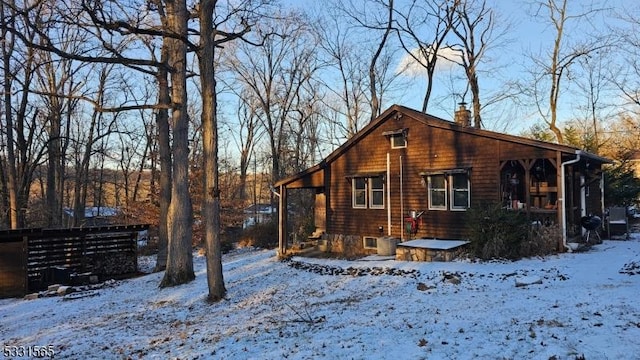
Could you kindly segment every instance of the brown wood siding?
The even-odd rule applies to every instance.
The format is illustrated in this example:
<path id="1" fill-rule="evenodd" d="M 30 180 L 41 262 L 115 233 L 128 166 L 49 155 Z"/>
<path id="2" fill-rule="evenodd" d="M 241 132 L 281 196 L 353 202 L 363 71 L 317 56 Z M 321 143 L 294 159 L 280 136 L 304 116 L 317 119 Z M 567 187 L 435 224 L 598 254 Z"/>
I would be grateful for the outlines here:
<path id="1" fill-rule="evenodd" d="M 467 239 L 466 211 L 429 210 L 427 187 L 421 174 L 461 168 L 470 169 L 471 207 L 475 204 L 500 201 L 500 161 L 517 160 L 533 160 L 541 158 L 557 159 L 557 151 L 520 143 L 507 139 L 484 136 L 483 132 L 469 131 L 460 132 L 454 127 L 432 126 L 406 115 L 399 119 L 389 119 L 378 126 L 329 164 L 326 172 L 330 185 L 330 193 L 328 197 L 327 233 L 334 234 L 369 236 L 384 236 L 388 234 L 387 215 L 388 199 L 385 191 L 385 209 L 353 209 L 352 204 L 352 191 L 350 175 L 361 174 L 386 173 L 388 152 L 390 160 L 390 176 L 386 182 L 391 192 L 391 208 L 392 236 L 407 238 L 403 225 L 403 218 L 409 215 L 411 210 L 424 211 L 416 237 L 451 239 Z M 385 132 L 396 132 L 401 129 L 407 129 L 407 148 L 393 149 Z M 588 200 L 590 209 L 599 205 L 599 191 L 594 184 Z M 400 191 L 400 164 L 401 160 L 403 172 L 402 195 Z M 401 209 L 401 194 L 404 203 Z"/>
<path id="2" fill-rule="evenodd" d="M 501 155 L 518 153 L 531 155 L 531 147 L 428 125 L 406 116 L 399 120 L 389 120 L 366 136 L 331 164 L 331 191 L 330 212 L 327 232 L 332 233 L 367 236 L 387 235 L 387 197 L 385 193 L 385 209 L 353 209 L 351 201 L 352 192 L 349 174 L 386 173 L 388 152 L 390 159 L 390 177 L 386 184 L 390 184 L 392 213 L 392 236 L 404 237 L 403 218 L 409 215 L 411 210 L 424 211 L 417 237 L 454 238 L 467 238 L 466 211 L 429 210 L 427 188 L 421 173 L 462 168 L 470 168 L 471 192 L 471 204 L 499 201 L 499 171 Z M 408 147 L 401 149 L 391 149 L 389 139 L 382 133 L 407 128 Z M 402 191 L 404 207 L 401 211 L 400 176 L 400 163 L 402 159 L 403 181 Z M 384 228 L 381 235 L 378 227 Z M 554 154 L 548 151 L 544 154 Z"/>

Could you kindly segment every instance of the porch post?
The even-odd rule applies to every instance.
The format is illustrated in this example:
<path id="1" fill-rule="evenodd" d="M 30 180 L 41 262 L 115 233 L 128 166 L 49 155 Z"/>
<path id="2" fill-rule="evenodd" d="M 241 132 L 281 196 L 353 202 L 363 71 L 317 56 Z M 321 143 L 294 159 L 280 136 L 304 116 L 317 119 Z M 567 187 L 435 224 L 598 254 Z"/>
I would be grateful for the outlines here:
<path id="1" fill-rule="evenodd" d="M 280 194 L 279 199 L 279 216 L 278 220 L 279 238 L 278 257 L 282 257 L 286 254 L 287 246 L 287 231 L 288 223 L 287 219 L 288 215 L 287 208 L 287 189 L 285 185 L 281 185 L 279 191 Z"/>
<path id="2" fill-rule="evenodd" d="M 556 167 L 557 181 L 557 197 L 556 201 L 557 215 L 557 223 L 560 224 L 560 228 L 563 229 L 565 228 L 562 223 L 564 218 L 562 213 L 565 211 L 564 206 L 564 190 L 565 190 L 563 174 L 564 174 L 564 165 L 562 165 L 562 157 L 561 152 L 556 152 L 556 162 L 559 166 Z"/>

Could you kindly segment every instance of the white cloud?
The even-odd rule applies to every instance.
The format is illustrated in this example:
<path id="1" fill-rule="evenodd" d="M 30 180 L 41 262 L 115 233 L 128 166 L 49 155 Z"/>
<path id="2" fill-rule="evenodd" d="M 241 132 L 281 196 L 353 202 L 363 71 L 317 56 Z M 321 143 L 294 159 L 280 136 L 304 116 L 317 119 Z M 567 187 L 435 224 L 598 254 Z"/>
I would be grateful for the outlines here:
<path id="1" fill-rule="evenodd" d="M 433 46 L 427 55 L 418 48 L 412 49 L 411 54 L 404 54 L 396 70 L 397 73 L 402 73 L 406 75 L 418 77 L 419 76 L 426 76 L 427 72 L 424 66 L 419 63 L 426 63 L 427 56 L 433 56 Z M 438 49 L 438 59 L 436 63 L 436 71 L 449 70 L 457 66 L 461 59 L 461 53 L 459 50 L 449 47 Z M 420 62 L 416 60 L 418 58 Z"/>

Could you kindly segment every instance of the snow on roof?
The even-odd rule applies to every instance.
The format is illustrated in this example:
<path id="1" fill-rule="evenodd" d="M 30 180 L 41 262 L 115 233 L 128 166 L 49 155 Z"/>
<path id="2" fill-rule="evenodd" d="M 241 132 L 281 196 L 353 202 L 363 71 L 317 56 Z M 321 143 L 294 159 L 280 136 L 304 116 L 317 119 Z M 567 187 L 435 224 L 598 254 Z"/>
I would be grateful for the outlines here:
<path id="1" fill-rule="evenodd" d="M 277 206 L 273 206 L 269 204 L 253 204 L 245 208 L 244 212 L 247 213 L 252 213 L 256 212 L 259 213 L 268 214 L 277 212 Z"/>
<path id="2" fill-rule="evenodd" d="M 102 216 L 103 217 L 110 217 L 118 215 L 120 209 L 113 207 L 85 207 L 85 218 L 90 218 Z M 74 215 L 74 210 L 71 208 L 65 208 L 64 211 L 68 216 L 73 217 Z"/>

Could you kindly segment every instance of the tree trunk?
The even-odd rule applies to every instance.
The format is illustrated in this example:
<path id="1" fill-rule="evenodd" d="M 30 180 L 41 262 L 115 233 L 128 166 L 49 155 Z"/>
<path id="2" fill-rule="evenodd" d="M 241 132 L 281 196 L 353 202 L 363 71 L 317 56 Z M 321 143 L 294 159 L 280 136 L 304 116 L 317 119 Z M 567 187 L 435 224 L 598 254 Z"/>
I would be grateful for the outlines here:
<path id="1" fill-rule="evenodd" d="M 169 206 L 171 199 L 172 175 L 172 162 L 169 129 L 168 110 L 162 105 L 156 115 L 158 138 L 158 151 L 160 159 L 160 170 L 159 184 L 160 188 L 159 197 L 160 211 L 158 229 L 158 250 L 156 264 L 154 271 L 162 271 L 166 269 L 168 248 L 168 240 L 169 236 L 167 219 Z M 157 76 L 159 96 L 158 104 L 168 106 L 170 102 L 168 74 L 164 67 L 160 67 Z M 166 47 L 164 45 L 161 54 L 161 62 L 166 63 L 168 55 Z"/>
<path id="2" fill-rule="evenodd" d="M 203 0 L 200 4 L 200 13 L 201 45 L 197 54 L 199 58 L 200 76 L 202 91 L 202 104 L 203 168 L 203 180 L 204 188 L 203 211 L 205 235 L 207 266 L 207 277 L 209 292 L 208 297 L 209 301 L 220 301 L 226 293 L 223 276 L 221 252 L 220 229 L 220 199 L 218 159 L 217 109 L 216 87 L 214 63 L 214 52 L 215 46 L 214 41 L 213 14 L 216 2 L 212 0 Z"/>
<path id="3" fill-rule="evenodd" d="M 6 126 L 4 130 L 6 134 L 7 158 L 6 187 L 6 191 L 8 195 L 8 208 L 9 212 L 8 221 L 11 229 L 16 229 L 20 226 L 18 209 L 19 209 L 18 199 L 17 182 L 16 161 L 14 149 L 14 133 L 13 116 L 11 107 L 12 101 L 12 82 L 9 80 L 12 79 L 10 59 L 13 48 L 6 48 L 7 45 L 3 44 L 3 58 L 4 98 L 4 115 Z M 7 34 L 6 30 L 2 30 L 4 36 Z M 4 18 L 4 7 L 2 15 Z"/>
<path id="4" fill-rule="evenodd" d="M 480 129 L 482 128 L 481 113 L 480 94 L 480 90 L 478 81 L 477 76 L 475 72 L 475 67 L 474 67 L 471 74 L 468 75 L 470 88 L 472 93 L 472 104 L 474 120 L 473 121 L 475 128 Z"/>
<path id="5" fill-rule="evenodd" d="M 381 105 L 379 99 L 377 95 L 376 76 L 376 64 L 379 57 L 385 45 L 387 39 L 392 29 L 393 13 L 394 9 L 393 0 L 389 0 L 388 13 L 388 18 L 387 27 L 375 54 L 374 55 L 371 61 L 369 69 L 371 104 L 371 120 L 374 120 L 380 113 L 380 109 Z"/>
<path id="6" fill-rule="evenodd" d="M 189 189 L 189 155 L 189 145 L 186 78 L 187 46 L 181 39 L 169 38 L 166 42 L 169 53 L 169 65 L 171 69 L 171 87 L 173 135 L 173 142 L 172 191 L 167 220 L 169 233 L 167 265 L 164 277 L 160 285 L 162 287 L 178 285 L 192 281 L 195 277 L 193 269 L 192 238 L 192 207 Z M 179 38 L 186 39 L 187 35 L 187 21 L 189 16 L 185 0 L 171 0 L 166 2 L 167 6 L 167 22 L 169 31 Z"/>

